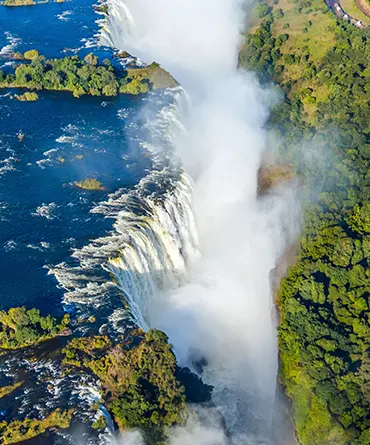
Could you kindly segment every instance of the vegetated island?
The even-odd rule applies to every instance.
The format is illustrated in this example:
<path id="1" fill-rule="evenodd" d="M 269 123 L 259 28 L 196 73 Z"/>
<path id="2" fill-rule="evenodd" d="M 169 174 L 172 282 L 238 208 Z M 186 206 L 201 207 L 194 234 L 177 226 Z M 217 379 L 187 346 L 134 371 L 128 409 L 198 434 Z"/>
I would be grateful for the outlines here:
<path id="1" fill-rule="evenodd" d="M 40 315 L 40 311 L 36 309 L 32 309 L 28 310 L 24 307 L 17 307 L 11 308 L 8 312 L 0 311 L 0 347 L 3 354 L 10 351 L 21 350 L 25 348 L 33 346 L 50 339 L 63 335 L 68 335 L 72 332 L 68 329 L 70 315 L 66 314 L 59 320 L 49 315 L 44 317 Z M 73 409 L 66 410 L 56 409 L 42 419 L 25 417 L 24 419 L 11 421 L 0 421 L 0 445 L 20 443 L 43 433 L 49 429 L 54 428 L 68 428 L 72 419 Z M 24 385 L 25 381 L 18 381 L 11 385 L 0 387 L 0 398 L 9 397 L 17 389 Z"/>
<path id="2" fill-rule="evenodd" d="M 71 91 L 76 98 L 83 95 L 102 96 L 115 96 L 119 94 L 137 95 L 146 93 L 152 89 L 173 86 L 175 81 L 169 74 L 155 63 L 144 68 L 137 68 L 119 69 L 114 67 L 108 58 L 104 59 L 102 64 L 99 63 L 98 57 L 91 53 L 82 60 L 76 55 L 62 58 L 46 59 L 36 50 L 31 50 L 22 54 L 16 52 L 12 58 L 18 61 L 13 72 L 7 73 L 0 71 L 0 88 L 25 88 L 31 90 Z M 36 100 L 38 94 L 34 92 L 17 97 L 21 100 Z"/>
<path id="3" fill-rule="evenodd" d="M 62 365 L 66 374 L 74 373 L 84 375 L 89 373 L 99 380 L 102 389 L 100 401 L 96 402 L 94 410 L 104 404 L 113 418 L 115 425 L 121 431 L 129 429 L 139 429 L 143 435 L 144 442 L 149 445 L 161 445 L 165 441 L 172 426 L 185 424 L 190 412 L 186 403 L 210 404 L 212 387 L 204 384 L 201 379 L 186 368 L 177 367 L 176 358 L 165 334 L 157 330 L 150 330 L 146 333 L 139 329 L 129 331 L 124 337 L 112 339 L 107 336 L 76 337 L 69 341 L 62 351 L 63 357 Z M 21 348 L 34 345 L 61 332 L 67 322 L 66 316 L 59 325 L 51 316 L 41 317 L 37 309 L 11 308 L 8 313 L 0 312 L 2 326 L 1 345 L 11 349 Z M 59 407 L 42 418 L 27 417 L 8 422 L 4 421 L 0 422 L 0 445 L 19 443 L 37 436 L 51 429 L 69 428 L 73 419 L 73 414 L 80 408 L 77 406 L 70 409 Z M 22 380 L 11 385 L 0 388 L 0 397 L 9 397 L 12 392 L 24 385 Z M 105 417 L 91 418 L 90 428 L 102 431 L 107 427 Z M 53 350 L 49 360 L 60 360 Z"/>
<path id="4" fill-rule="evenodd" d="M 34 101 L 38 100 L 39 97 L 37 93 L 33 92 L 28 92 L 28 91 L 21 95 L 19 95 L 15 94 L 15 98 L 19 100 L 20 101 Z"/>
<path id="5" fill-rule="evenodd" d="M 281 283 L 278 301 L 281 317 L 279 330 L 280 370 L 279 377 L 292 401 L 292 409 L 298 442 L 303 445 L 370 445 L 370 184 L 369 180 L 370 162 L 369 115 L 370 93 L 370 36 L 367 30 L 360 30 L 336 18 L 322 0 L 266 0 L 256 6 L 256 14 L 240 54 L 240 66 L 256 71 L 262 83 L 268 85 L 272 80 L 280 86 L 286 98 L 272 110 L 268 127 L 275 135 L 284 162 L 293 164 L 305 185 L 305 221 L 295 262 Z"/>
<path id="6" fill-rule="evenodd" d="M 22 381 L 18 382 L 17 382 L 12 385 L 11 385 L 0 387 L 0 398 L 2 398 L 10 394 L 18 388 L 23 385 L 24 382 Z"/>
<path id="7" fill-rule="evenodd" d="M 77 181 L 73 184 L 77 187 L 81 189 L 93 191 L 91 190 L 97 190 L 95 191 L 101 190 L 105 190 L 105 189 L 102 183 L 98 180 L 94 178 L 89 178 L 79 181 Z"/>
<path id="8" fill-rule="evenodd" d="M 16 308 L 11 308 L 8 312 L 0 311 L 0 348 L 7 350 L 12 350 L 31 346 L 56 337 L 62 335 L 68 335 L 71 333 L 68 327 L 70 320 L 68 313 L 59 320 L 49 315 L 42 317 L 39 310 L 35 309 L 26 310 L 25 306 Z"/>
<path id="9" fill-rule="evenodd" d="M 9 422 L 4 421 L 0 422 L 0 445 L 5 445 L 21 443 L 29 439 L 31 439 L 45 432 L 49 429 L 54 428 L 64 429 L 69 427 L 71 422 L 74 410 L 72 409 L 65 411 L 61 411 L 60 409 L 56 409 L 43 419 L 35 419 L 27 418 L 23 420 L 17 420 Z"/>

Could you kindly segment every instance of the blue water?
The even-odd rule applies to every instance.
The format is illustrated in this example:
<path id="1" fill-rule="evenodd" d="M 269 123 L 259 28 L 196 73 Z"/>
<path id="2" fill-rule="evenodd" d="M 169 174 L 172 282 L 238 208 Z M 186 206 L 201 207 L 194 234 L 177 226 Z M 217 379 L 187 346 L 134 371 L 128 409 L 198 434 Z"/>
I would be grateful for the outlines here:
<path id="1" fill-rule="evenodd" d="M 143 105 L 143 98 L 124 96 L 109 98 L 84 97 L 77 100 L 69 93 L 41 92 L 39 101 L 27 103 L 11 99 L 3 89 L 0 100 L 0 264 L 1 308 L 6 309 L 13 306 L 24 305 L 41 309 L 45 313 L 56 313 L 61 310 L 62 290 L 58 288 L 55 278 L 47 274 L 48 270 L 45 266 L 57 264 L 69 258 L 72 249 L 86 244 L 91 239 L 105 234 L 112 227 L 112 220 L 105 220 L 102 215 L 89 213 L 96 203 L 107 198 L 108 193 L 123 187 L 132 187 L 143 177 L 150 164 L 135 139 L 140 129 L 137 120 L 138 111 Z M 15 41 L 13 52 L 36 48 L 47 57 L 63 56 L 66 48 L 82 48 L 79 53 L 81 57 L 92 49 L 95 53 L 107 55 L 109 49 L 85 48 L 85 39 L 91 44 L 97 41 L 94 35 L 99 31 L 95 21 L 99 17 L 94 11 L 91 3 L 85 0 L 77 0 L 72 2 L 44 4 L 31 7 L 0 8 L 0 48 Z M 93 192 L 80 190 L 72 183 L 87 177 L 98 178 L 103 184 L 106 190 Z M 24 134 L 23 142 L 18 140 L 18 133 Z M 9 60 L 5 54 L 0 62 L 5 63 Z M 70 11 L 69 15 L 61 16 L 64 11 Z"/>
<path id="2" fill-rule="evenodd" d="M 89 98 L 77 100 L 68 95 L 45 93 L 38 102 L 26 103 L 4 97 L 0 99 L 1 113 L 3 117 L 0 127 L 0 165 L 3 169 L 0 179 L 0 200 L 2 209 L 0 219 L 0 261 L 4 266 L 0 274 L 0 284 L 2 291 L 1 303 L 5 308 L 17 305 L 37 306 L 46 311 L 51 311 L 60 300 L 60 293 L 52 277 L 47 277 L 46 265 L 63 261 L 72 247 L 79 247 L 112 227 L 111 222 L 89 212 L 96 202 L 105 199 L 108 193 L 118 188 L 133 186 L 144 173 L 147 162 L 133 142 L 127 140 L 124 119 L 120 118 L 125 110 L 129 115 L 142 104 L 140 99 L 120 98 L 116 100 L 105 101 Z M 88 177 L 98 178 L 103 184 L 107 191 L 87 192 L 74 187 L 73 182 Z M 37 209 L 44 205 L 49 207 L 43 217 Z M 19 142 L 17 134 L 20 130 L 24 135 L 23 141 Z"/>
<path id="3" fill-rule="evenodd" d="M 109 194 L 123 188 L 128 190 L 134 187 L 152 167 L 151 159 L 143 150 L 140 141 L 145 135 L 145 126 L 139 111 L 151 101 L 150 97 L 121 96 L 113 98 L 84 97 L 77 99 L 68 93 L 41 91 L 37 102 L 21 102 L 13 98 L 14 92 L 0 89 L 0 310 L 22 305 L 39 308 L 43 314 L 60 315 L 66 308 L 63 302 L 63 292 L 54 276 L 48 273 L 49 269 L 62 262 L 71 263 L 72 250 L 87 245 L 92 240 L 111 232 L 114 220 L 105 218 L 102 214 L 90 212 L 101 202 L 107 200 Z M 29 443 L 73 443 L 78 435 L 84 433 L 84 442 L 95 434 L 81 429 L 84 415 L 91 420 L 89 406 L 94 399 L 80 391 L 80 377 L 73 375 L 63 377 L 58 350 L 67 339 L 59 338 L 28 353 L 22 351 L 10 354 L 0 360 L 0 386 L 9 384 L 16 379 L 26 380 L 26 384 L 14 393 L 14 399 L 8 398 L 0 399 L 0 420 L 46 415 L 50 409 L 80 406 L 70 432 L 54 433 L 35 439 Z M 7 71 L 12 68 L 9 52 L 36 49 L 46 57 L 60 57 L 77 54 L 81 57 L 92 51 L 101 58 L 110 57 L 116 63 L 112 49 L 97 46 L 98 25 L 94 22 L 99 18 L 89 0 L 75 0 L 65 3 L 54 3 L 12 8 L 0 7 L 0 68 Z M 74 182 L 87 178 L 96 178 L 105 186 L 103 191 L 85 191 L 75 187 Z M 109 303 L 113 308 L 121 306 L 120 295 Z M 35 351 L 40 360 L 36 366 L 30 359 Z M 51 354 L 58 358 L 51 366 Z M 87 387 L 94 387 L 94 382 L 88 382 Z M 23 140 L 19 140 L 18 134 L 24 134 Z"/>
<path id="4" fill-rule="evenodd" d="M 62 3 L 51 3 L 25 7 L 2 7 L 0 13 L 0 45 L 3 46 L 9 42 L 4 33 L 10 33 L 13 37 L 21 39 L 17 46 L 16 50 L 23 52 L 30 49 L 38 49 L 40 53 L 48 57 L 57 57 L 63 54 L 72 52 L 71 50 L 83 49 L 86 41 L 94 43 L 94 35 L 99 31 L 95 22 L 100 17 L 94 12 L 92 1 L 80 0 L 74 0 Z"/>

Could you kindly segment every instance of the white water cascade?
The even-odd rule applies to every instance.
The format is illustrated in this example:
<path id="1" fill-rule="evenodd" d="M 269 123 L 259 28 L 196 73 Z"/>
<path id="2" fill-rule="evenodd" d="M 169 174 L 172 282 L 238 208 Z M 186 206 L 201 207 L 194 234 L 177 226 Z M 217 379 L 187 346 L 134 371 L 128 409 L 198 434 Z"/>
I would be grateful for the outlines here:
<path id="1" fill-rule="evenodd" d="M 173 141 L 177 134 L 185 131 L 179 119 L 183 109 L 183 90 L 178 88 L 163 93 L 171 98 L 170 103 L 162 107 L 157 97 L 149 100 L 155 111 L 147 119 L 145 140 L 138 139 L 142 149 L 151 155 L 153 166 L 150 172 L 131 190 L 121 189 L 110 195 L 108 201 L 99 203 L 90 211 L 115 219 L 114 230 L 106 236 L 97 239 L 73 252 L 71 264 L 62 263 L 50 269 L 50 273 L 56 276 L 59 283 L 65 290 L 64 304 L 76 304 L 80 307 L 107 305 L 107 295 L 117 284 L 129 306 L 131 316 L 137 325 L 146 330 L 148 326 L 146 320 L 144 296 L 156 295 L 165 290 L 176 289 L 183 283 L 189 265 L 200 256 L 198 238 L 192 206 L 193 181 L 182 169 L 173 155 Z M 118 277 L 115 283 L 109 280 L 104 270 Z"/>
<path id="2" fill-rule="evenodd" d="M 163 290 L 176 289 L 182 284 L 188 265 L 199 256 L 198 242 L 194 216 L 192 211 L 191 200 L 193 185 L 191 178 L 180 170 L 168 168 L 158 171 L 153 171 L 146 177 L 131 191 L 120 190 L 113 194 L 107 202 L 101 203 L 93 209 L 93 213 L 102 213 L 108 217 L 115 218 L 114 232 L 106 236 L 97 239 L 77 250 L 71 256 L 78 261 L 75 267 L 62 263 L 51 270 L 65 290 L 64 303 L 93 304 L 105 298 L 106 293 L 113 284 L 97 273 L 101 267 L 118 277 L 118 285 L 128 303 L 135 322 L 144 330 L 148 328 L 145 318 L 145 303 L 144 296 L 155 295 Z"/>
<path id="3" fill-rule="evenodd" d="M 106 22 L 102 24 L 101 35 L 101 42 L 103 45 L 115 47 L 115 43 L 123 40 L 125 36 L 134 34 L 135 23 L 129 9 L 124 2 L 118 0 L 114 0 L 109 3 L 109 13 L 106 17 Z"/>
<path id="4" fill-rule="evenodd" d="M 116 218 L 115 232 L 99 239 L 72 254 L 79 262 L 77 268 L 59 264 L 53 271 L 66 291 L 65 301 L 88 302 L 103 297 L 111 283 L 98 279 L 92 280 L 88 272 L 103 263 L 106 270 L 113 273 L 137 324 L 145 329 L 153 327 L 161 329 L 168 334 L 180 364 L 192 367 L 198 362 L 204 363 L 203 381 L 214 386 L 213 401 L 224 416 L 227 428 L 235 445 L 270 444 L 277 365 L 276 331 L 270 281 L 270 274 L 282 252 L 295 233 L 292 222 L 297 215 L 293 194 L 283 189 L 262 198 L 257 196 L 257 174 L 266 144 L 266 135 L 263 128 L 268 115 L 267 93 L 260 88 L 254 77 L 236 70 L 242 12 L 238 0 L 108 0 L 109 10 L 101 34 L 102 43 L 131 53 L 148 63 L 154 60 L 162 64 L 183 85 L 190 99 L 187 113 L 175 102 L 175 110 L 166 108 L 152 124 L 152 133 L 158 132 L 163 144 L 147 144 L 147 148 L 156 158 L 167 157 L 168 163 L 152 172 L 130 193 L 119 191 L 94 210 Z M 170 146 L 181 160 L 186 173 L 172 162 Z"/>
<path id="5" fill-rule="evenodd" d="M 108 268 L 117 278 L 119 286 L 129 304 L 132 315 L 139 326 L 147 330 L 148 310 L 147 306 L 148 298 L 158 296 L 163 290 L 175 289 L 180 286 L 185 276 L 188 264 L 199 255 L 196 229 L 191 204 L 192 185 L 189 176 L 181 174 L 178 180 L 174 182 L 176 187 L 169 193 L 164 192 L 161 202 L 152 201 L 149 197 L 145 202 L 139 202 L 135 212 L 120 212 L 115 228 L 124 238 L 124 245 L 118 257 L 109 259 Z M 162 178 L 158 178 L 157 186 Z"/>
<path id="6" fill-rule="evenodd" d="M 190 365 L 198 360 L 206 363 L 202 377 L 208 383 L 214 385 L 213 400 L 222 413 L 235 444 L 270 443 L 277 365 L 277 346 L 270 281 L 270 274 L 283 250 L 293 235 L 292 215 L 296 207 L 290 194 L 282 191 L 262 199 L 257 197 L 257 173 L 266 144 L 266 137 L 263 128 L 268 112 L 266 105 L 267 95 L 252 76 L 236 71 L 240 27 L 243 15 L 239 0 L 110 0 L 106 25 L 101 39 L 117 48 L 128 51 L 148 63 L 154 60 L 162 64 L 185 87 L 190 99 L 189 113 L 183 117 L 184 132 L 176 134 L 172 141 L 186 169 L 195 180 L 192 205 L 197 223 L 201 255 L 187 270 L 186 282 L 177 288 L 147 289 L 146 281 L 137 284 L 137 260 L 145 270 L 146 257 L 153 257 L 152 244 L 147 252 L 136 242 L 129 254 L 123 253 L 112 270 L 124 289 L 131 283 L 130 301 L 135 313 L 141 314 L 146 325 L 164 330 L 169 336 L 181 365 Z M 152 279 L 162 272 L 155 268 Z M 136 274 L 132 282 L 132 270 Z"/>

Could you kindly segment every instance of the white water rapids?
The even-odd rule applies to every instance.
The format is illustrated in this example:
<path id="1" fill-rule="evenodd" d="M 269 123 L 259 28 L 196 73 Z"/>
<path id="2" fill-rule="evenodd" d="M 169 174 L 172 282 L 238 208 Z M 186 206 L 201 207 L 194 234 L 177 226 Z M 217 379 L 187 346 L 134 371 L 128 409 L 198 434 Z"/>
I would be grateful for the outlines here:
<path id="1" fill-rule="evenodd" d="M 116 218 L 114 233 L 91 243 L 73 254 L 80 264 L 75 268 L 62 264 L 52 271 L 66 290 L 65 301 L 86 303 L 103 297 L 112 284 L 100 278 L 91 280 L 88 272 L 99 264 L 114 275 L 136 323 L 144 329 L 160 328 L 169 336 L 180 365 L 194 367 L 197 362 L 204 362 L 203 381 L 214 386 L 213 401 L 225 418 L 226 427 L 236 445 L 270 444 L 277 369 L 277 347 L 270 275 L 287 244 L 294 238 L 297 212 L 292 193 L 282 189 L 262 198 L 257 196 L 257 174 L 266 145 L 265 122 L 268 116 L 267 93 L 261 89 L 253 76 L 236 70 L 240 28 L 243 16 L 240 0 L 108 0 L 109 11 L 101 33 L 102 43 L 131 53 L 148 63 L 155 59 L 171 72 L 186 90 L 167 92 L 174 95 L 174 104 L 163 108 L 151 123 L 152 133 L 159 135 L 159 139 L 142 144 L 157 159 L 165 158 L 168 162 L 157 168 L 131 192 L 119 191 L 94 210 Z M 224 443 L 219 440 L 205 440 L 193 437 L 176 443 L 213 445 Z"/>

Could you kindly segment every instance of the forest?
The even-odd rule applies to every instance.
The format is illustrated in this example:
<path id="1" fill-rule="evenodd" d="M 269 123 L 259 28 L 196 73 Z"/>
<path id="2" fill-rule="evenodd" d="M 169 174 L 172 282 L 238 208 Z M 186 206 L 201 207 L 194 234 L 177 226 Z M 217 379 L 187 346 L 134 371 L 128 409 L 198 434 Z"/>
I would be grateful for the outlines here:
<path id="1" fill-rule="evenodd" d="M 263 84 L 269 87 L 274 83 L 279 85 L 285 96 L 273 110 L 268 126 L 276 137 L 280 154 L 285 161 L 293 162 L 304 181 L 304 224 L 298 244 L 295 262 L 282 282 L 278 301 L 281 317 L 279 332 L 280 364 L 280 380 L 291 400 L 297 436 L 301 445 L 370 445 L 370 245 L 370 128 L 368 119 L 370 98 L 370 35 L 368 30 L 359 30 L 322 10 L 322 4 L 316 1 L 294 0 L 282 9 L 279 1 L 257 5 L 257 23 L 248 35 L 240 56 L 240 65 L 256 72 Z M 310 34 L 310 28 L 321 21 L 324 33 L 320 48 L 316 46 L 314 33 Z"/>

